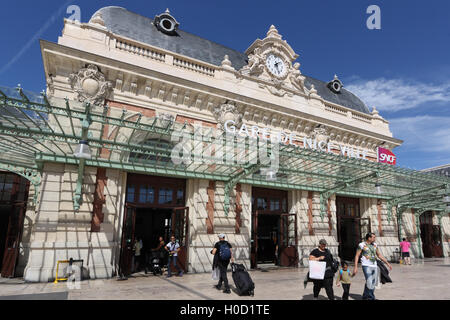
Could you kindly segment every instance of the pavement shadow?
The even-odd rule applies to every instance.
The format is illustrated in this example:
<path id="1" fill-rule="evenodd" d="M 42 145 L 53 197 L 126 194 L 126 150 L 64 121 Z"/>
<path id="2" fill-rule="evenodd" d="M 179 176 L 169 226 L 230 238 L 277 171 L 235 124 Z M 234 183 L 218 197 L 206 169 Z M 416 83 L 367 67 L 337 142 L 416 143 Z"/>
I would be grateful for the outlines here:
<path id="1" fill-rule="evenodd" d="M 300 300 L 314 300 L 314 295 L 312 294 L 308 294 L 310 295 L 304 295 L 302 299 Z M 328 300 L 328 298 L 324 296 L 320 295 L 318 296 L 318 300 Z"/>
<path id="2" fill-rule="evenodd" d="M 358 294 L 354 294 L 350 293 L 348 298 L 352 298 L 354 300 L 362 300 L 362 295 Z M 302 299 L 303 300 L 313 300 L 314 298 L 313 294 L 308 294 L 310 295 L 304 295 Z M 328 300 L 328 297 L 324 296 L 319 294 L 318 299 L 319 300 Z M 339 296 L 335 295 L 335 300 L 341 300 L 343 299 Z"/>
<path id="3" fill-rule="evenodd" d="M 349 296 L 350 297 L 354 299 L 355 300 L 362 300 L 362 295 L 358 294 L 354 294 L 350 293 Z"/>

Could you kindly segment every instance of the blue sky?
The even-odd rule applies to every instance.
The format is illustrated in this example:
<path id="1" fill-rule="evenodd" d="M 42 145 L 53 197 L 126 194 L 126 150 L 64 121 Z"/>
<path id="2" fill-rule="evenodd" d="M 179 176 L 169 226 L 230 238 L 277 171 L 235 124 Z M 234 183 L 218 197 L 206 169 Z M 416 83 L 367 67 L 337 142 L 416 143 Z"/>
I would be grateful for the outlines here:
<path id="1" fill-rule="evenodd" d="M 263 38 L 271 24 L 275 25 L 279 32 L 298 54 L 302 73 L 326 81 L 331 80 L 336 73 L 347 88 L 362 98 L 371 109 L 374 105 L 383 117 L 389 121 L 395 137 L 404 140 L 404 144 L 394 150 L 400 166 L 421 169 L 450 163 L 450 0 L 417 0 L 350 0 L 340 1 L 332 0 L 308 1 L 304 0 L 250 1 L 181 0 L 145 1 L 41 0 L 37 1 L 16 1 L 8 2 L 7 10 L 0 11 L 0 35 L 2 42 L 0 53 L 0 85 L 13 87 L 20 83 L 24 89 L 40 92 L 45 86 L 39 39 L 56 42 L 62 31 L 64 17 L 70 17 L 66 12 L 68 5 L 78 5 L 81 10 L 81 22 L 87 22 L 95 11 L 104 6 L 116 5 L 151 18 L 168 8 L 180 23 L 180 28 L 184 30 L 240 51 L 245 51 L 256 38 Z M 366 26 L 366 21 L 370 15 L 366 13 L 367 6 L 377 4 L 381 10 L 381 30 L 369 30 Z"/>

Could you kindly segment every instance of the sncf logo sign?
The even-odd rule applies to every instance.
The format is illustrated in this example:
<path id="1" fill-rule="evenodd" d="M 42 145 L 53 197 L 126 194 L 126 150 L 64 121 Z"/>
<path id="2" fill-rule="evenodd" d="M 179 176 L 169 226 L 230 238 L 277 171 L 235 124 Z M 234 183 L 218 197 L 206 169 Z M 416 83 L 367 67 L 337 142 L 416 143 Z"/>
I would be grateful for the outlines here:
<path id="1" fill-rule="evenodd" d="M 378 155 L 378 162 L 382 163 L 386 163 L 391 165 L 395 165 L 396 163 L 396 157 L 390 150 L 382 148 L 378 148 L 377 157 Z"/>

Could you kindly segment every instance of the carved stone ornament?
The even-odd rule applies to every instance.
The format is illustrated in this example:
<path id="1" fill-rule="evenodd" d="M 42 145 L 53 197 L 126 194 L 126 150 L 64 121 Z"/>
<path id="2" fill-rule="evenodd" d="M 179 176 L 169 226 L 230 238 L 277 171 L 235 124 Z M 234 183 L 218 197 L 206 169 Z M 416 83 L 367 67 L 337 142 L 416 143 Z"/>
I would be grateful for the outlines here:
<path id="1" fill-rule="evenodd" d="M 229 120 L 233 120 L 234 121 L 236 126 L 240 127 L 242 123 L 242 119 L 243 117 L 238 111 L 236 106 L 227 101 L 227 102 L 221 105 L 214 108 L 213 113 L 219 125 L 219 129 L 223 129 L 225 122 Z"/>
<path id="2" fill-rule="evenodd" d="M 175 116 L 171 114 L 167 113 L 160 113 L 158 116 L 160 124 L 163 127 L 167 127 L 169 124 L 174 122 L 175 120 Z"/>
<path id="3" fill-rule="evenodd" d="M 89 22 L 89 23 L 94 24 L 96 24 L 105 27 L 105 21 L 104 21 L 101 13 L 100 12 L 96 12 L 91 18 Z"/>
<path id="4" fill-rule="evenodd" d="M 281 97 L 287 94 L 291 97 L 296 91 L 306 95 L 310 93 L 304 84 L 305 78 L 301 73 L 299 69 L 300 63 L 294 63 L 298 56 L 278 32 L 278 30 L 272 25 L 267 33 L 267 37 L 262 40 L 258 39 L 244 52 L 248 55 L 248 64 L 242 68 L 239 72 L 241 76 L 248 76 L 257 78 L 259 81 L 259 87 L 265 88 L 273 94 Z"/>
<path id="5" fill-rule="evenodd" d="M 97 66 L 91 64 L 84 68 L 80 69 L 77 74 L 70 74 L 68 80 L 72 88 L 78 95 L 77 100 L 81 102 L 86 102 L 92 105 L 102 106 L 105 102 L 105 100 L 111 92 L 113 87 L 111 82 L 107 81 L 104 75 L 99 70 Z"/>
<path id="6" fill-rule="evenodd" d="M 312 135 L 311 133 L 312 138 L 317 140 L 317 142 L 324 141 L 327 143 L 330 141 L 330 138 L 327 127 L 323 126 L 324 125 L 320 125 L 313 129 Z"/>

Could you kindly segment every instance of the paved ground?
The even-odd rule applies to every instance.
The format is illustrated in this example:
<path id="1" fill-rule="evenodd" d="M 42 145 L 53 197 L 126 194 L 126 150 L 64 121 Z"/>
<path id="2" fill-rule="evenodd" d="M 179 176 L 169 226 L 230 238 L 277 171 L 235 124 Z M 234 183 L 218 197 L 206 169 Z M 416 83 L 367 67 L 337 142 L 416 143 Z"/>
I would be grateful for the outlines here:
<path id="1" fill-rule="evenodd" d="M 137 299 L 142 300 L 233 300 L 239 299 L 272 300 L 312 300 L 312 283 L 308 284 L 305 290 L 302 283 L 308 269 L 300 268 L 298 269 L 272 269 L 250 271 L 251 276 L 255 283 L 255 297 L 238 297 L 236 293 L 226 294 L 213 288 L 215 281 L 211 280 L 210 274 L 186 274 L 182 277 L 165 278 L 160 276 L 137 274 L 125 281 L 119 281 L 115 279 L 82 281 L 80 289 L 68 289 L 66 283 L 25 283 L 20 279 L 0 279 L 0 300 L 11 299 L 15 300 L 19 299 L 92 300 L 98 299 L 115 300 Z M 383 286 L 376 290 L 376 298 L 382 300 L 450 300 L 450 259 L 426 259 L 409 266 L 394 264 L 390 275 L 394 282 Z M 359 300 L 363 291 L 364 283 L 364 277 L 360 267 L 359 272 L 353 280 L 350 291 L 350 299 Z M 339 300 L 342 293 L 342 288 L 334 286 L 335 295 Z M 321 292 L 320 299 L 326 299 L 324 288 Z M 229 279 L 232 284 L 230 272 Z"/>

